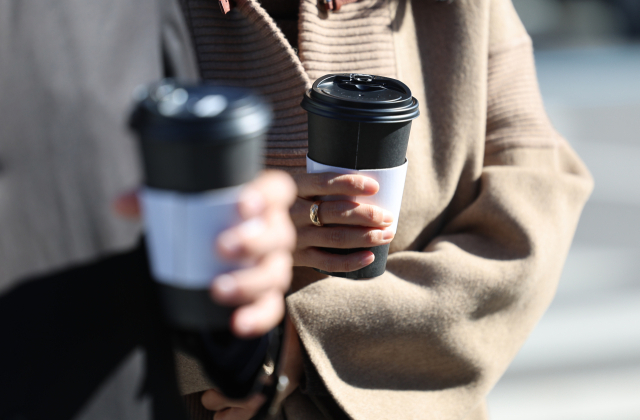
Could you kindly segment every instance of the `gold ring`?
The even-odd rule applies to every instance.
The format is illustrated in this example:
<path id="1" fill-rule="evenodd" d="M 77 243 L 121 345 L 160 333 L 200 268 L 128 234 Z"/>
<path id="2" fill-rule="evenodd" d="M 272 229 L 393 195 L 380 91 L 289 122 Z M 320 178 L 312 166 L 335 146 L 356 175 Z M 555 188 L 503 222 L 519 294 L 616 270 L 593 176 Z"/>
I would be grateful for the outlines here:
<path id="1" fill-rule="evenodd" d="M 318 200 L 311 205 L 310 210 L 310 219 L 312 223 L 316 226 L 320 227 L 324 225 L 323 224 L 320 220 L 319 215 L 319 208 L 322 201 Z"/>

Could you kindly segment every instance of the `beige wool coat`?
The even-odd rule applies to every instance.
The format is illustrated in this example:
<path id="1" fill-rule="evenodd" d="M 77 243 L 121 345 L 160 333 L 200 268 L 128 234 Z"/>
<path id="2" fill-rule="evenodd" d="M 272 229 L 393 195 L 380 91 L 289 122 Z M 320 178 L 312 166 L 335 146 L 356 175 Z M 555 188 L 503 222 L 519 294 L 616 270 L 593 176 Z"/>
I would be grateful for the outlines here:
<path id="1" fill-rule="evenodd" d="M 567 143 L 552 129 L 543 107 L 536 80 L 531 42 L 509 0 L 456 0 L 442 3 L 429 0 L 364 0 L 344 6 L 339 13 L 327 13 L 316 0 L 301 0 L 298 56 L 256 0 L 238 0 L 236 10 L 224 17 L 215 4 L 204 0 L 182 0 L 203 77 L 223 84 L 253 86 L 271 99 L 276 111 L 276 122 L 268 137 L 267 164 L 294 173 L 303 171 L 306 148 L 306 115 L 298 106 L 302 94 L 314 79 L 326 73 L 349 72 L 371 73 L 398 78 L 408 85 L 420 104 L 421 116 L 413 122 L 408 152 L 409 166 L 399 223 L 385 274 L 375 279 L 359 281 L 324 276 L 304 267 L 295 269 L 293 291 L 286 303 L 308 356 L 304 392 L 297 391 L 284 403 L 285 418 L 309 420 L 346 417 L 358 420 L 487 419 L 484 400 L 552 300 L 579 216 L 593 186 L 589 173 Z M 181 358 L 183 390 L 192 393 L 206 388 L 188 361 Z"/>

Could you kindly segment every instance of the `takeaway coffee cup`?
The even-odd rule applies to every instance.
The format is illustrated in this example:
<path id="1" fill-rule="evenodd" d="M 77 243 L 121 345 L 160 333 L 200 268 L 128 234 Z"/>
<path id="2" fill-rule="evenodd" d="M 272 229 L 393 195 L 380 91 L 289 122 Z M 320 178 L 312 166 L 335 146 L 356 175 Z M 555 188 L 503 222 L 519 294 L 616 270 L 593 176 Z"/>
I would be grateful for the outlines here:
<path id="1" fill-rule="evenodd" d="M 389 229 L 396 231 L 408 163 L 406 155 L 411 125 L 411 121 L 419 115 L 418 103 L 407 86 L 396 79 L 364 74 L 328 74 L 316 80 L 311 89 L 306 92 L 301 105 L 308 113 L 309 138 L 309 151 L 307 157 L 307 173 L 332 172 L 347 174 L 359 174 L 376 179 L 380 185 L 379 192 L 373 196 L 352 197 L 336 196 L 320 197 L 323 201 L 338 200 L 353 200 L 359 203 L 376 205 L 392 212 L 394 216 L 394 223 Z M 352 249 L 325 249 L 329 252 L 344 254 L 366 249 L 374 253 L 375 261 L 367 267 L 348 273 L 325 273 L 335 276 L 355 279 L 372 278 L 385 273 L 389 245 L 368 248 Z"/>
<path id="2" fill-rule="evenodd" d="M 271 109 L 257 96 L 243 89 L 202 85 L 182 85 L 169 79 L 139 90 L 136 105 L 130 125 L 137 132 L 144 165 L 145 185 L 141 194 L 148 252 L 153 276 L 158 283 L 162 302 L 169 323 L 184 330 L 213 331 L 227 331 L 232 308 L 217 305 L 210 298 L 209 290 L 211 281 L 216 275 L 236 269 L 237 265 L 221 259 L 215 252 L 215 241 L 220 232 L 240 222 L 237 210 L 238 197 L 243 184 L 255 178 L 263 166 L 262 155 L 266 133 L 271 120 Z"/>

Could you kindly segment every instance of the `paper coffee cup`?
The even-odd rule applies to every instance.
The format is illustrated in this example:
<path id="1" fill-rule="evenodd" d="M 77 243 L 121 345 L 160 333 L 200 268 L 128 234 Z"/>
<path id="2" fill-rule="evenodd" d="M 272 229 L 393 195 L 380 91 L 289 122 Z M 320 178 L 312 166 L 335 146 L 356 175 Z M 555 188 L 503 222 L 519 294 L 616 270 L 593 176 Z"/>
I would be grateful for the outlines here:
<path id="1" fill-rule="evenodd" d="M 171 324 L 184 329 L 201 330 L 227 330 L 233 308 L 217 305 L 212 301 L 209 291 L 212 281 L 217 275 L 239 268 L 237 264 L 226 261 L 217 254 L 215 245 L 218 234 L 241 221 L 236 207 L 242 185 L 256 177 L 263 166 L 262 152 L 267 130 L 271 120 L 271 110 L 259 97 L 244 89 L 202 85 L 192 86 L 166 80 L 141 90 L 131 124 L 137 133 L 144 164 L 145 184 L 141 196 L 148 252 L 153 276 L 158 283 L 166 315 Z"/>
<path id="2" fill-rule="evenodd" d="M 323 172 L 356 173 L 374 178 L 380 183 L 380 190 L 375 196 L 350 198 L 359 203 L 376 205 L 394 213 L 394 232 L 397 225 L 407 164 L 406 153 L 408 145 L 411 123 L 419 114 L 418 103 L 407 86 L 398 80 L 379 76 L 359 74 L 330 74 L 317 79 L 304 97 L 301 106 L 308 111 L 309 131 L 309 150 L 307 164 L 307 173 Z M 374 253 L 375 261 L 368 266 L 356 271 L 344 273 L 326 273 L 335 276 L 356 279 L 372 278 L 385 273 L 389 244 L 376 247 L 353 249 L 324 248 L 330 253 L 345 254 L 367 249 Z M 331 197 L 323 197 L 325 201 L 336 199 Z"/>

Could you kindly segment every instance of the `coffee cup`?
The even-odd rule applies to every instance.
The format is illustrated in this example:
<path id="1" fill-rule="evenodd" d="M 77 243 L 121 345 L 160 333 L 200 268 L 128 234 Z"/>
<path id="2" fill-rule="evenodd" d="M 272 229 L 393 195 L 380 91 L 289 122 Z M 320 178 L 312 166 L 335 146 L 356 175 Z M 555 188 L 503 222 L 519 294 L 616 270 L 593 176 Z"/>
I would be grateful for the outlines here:
<path id="1" fill-rule="evenodd" d="M 406 156 L 412 120 L 419 116 L 418 103 L 407 86 L 396 79 L 366 74 L 328 74 L 316 80 L 311 88 L 306 92 L 301 105 L 308 113 L 308 142 L 307 173 L 334 172 L 345 174 L 357 174 L 367 176 L 377 180 L 380 186 L 378 193 L 372 196 L 349 197 L 345 196 L 332 196 L 318 197 L 322 201 L 349 200 L 364 204 L 375 205 L 393 213 L 394 223 L 389 228 L 395 233 L 398 221 L 408 162 Z M 384 273 L 389 249 L 389 244 L 375 247 L 352 249 L 324 248 L 329 253 L 346 254 L 369 249 L 375 256 L 374 262 L 368 266 L 352 272 L 321 272 L 334 276 L 355 279 L 363 279 L 376 277 Z"/>
<path id="2" fill-rule="evenodd" d="M 141 89 L 137 94 L 137 105 L 131 119 L 131 125 L 138 135 L 143 162 L 145 185 L 141 192 L 141 198 L 147 245 L 152 274 L 157 282 L 164 309 L 169 323 L 181 329 L 206 331 L 227 330 L 233 308 L 215 304 L 210 297 L 211 282 L 216 276 L 239 268 L 238 263 L 225 260 L 217 254 L 215 244 L 219 233 L 241 222 L 237 209 L 238 198 L 243 185 L 255 178 L 263 167 L 262 153 L 267 130 L 271 121 L 271 110 L 261 98 L 246 89 L 200 85 L 182 85 L 172 80 L 165 80 Z"/>

